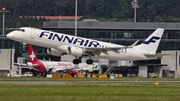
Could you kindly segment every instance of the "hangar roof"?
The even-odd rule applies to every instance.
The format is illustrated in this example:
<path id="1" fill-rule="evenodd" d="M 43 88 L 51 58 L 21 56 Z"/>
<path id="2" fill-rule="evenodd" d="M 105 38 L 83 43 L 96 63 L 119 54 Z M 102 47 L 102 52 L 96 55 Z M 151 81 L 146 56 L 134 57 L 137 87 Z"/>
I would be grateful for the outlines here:
<path id="1" fill-rule="evenodd" d="M 136 30 L 153 30 L 157 28 L 163 28 L 167 30 L 180 30 L 180 23 L 173 23 L 157 22 L 135 22 L 137 23 L 131 22 L 98 22 L 92 21 L 86 22 L 78 21 L 77 24 L 77 28 L 80 29 L 119 29 Z M 46 23 L 45 21 L 43 27 L 46 28 L 68 28 L 73 29 L 75 26 L 75 22 L 73 21 L 47 21 Z"/>
<path id="2" fill-rule="evenodd" d="M 41 19 L 39 18 L 43 18 L 51 20 L 75 20 L 75 16 L 24 16 L 26 18 L 27 17 Z M 77 20 L 83 19 L 82 18 L 82 16 L 77 16 Z M 23 18 L 23 16 L 18 16 L 20 17 L 18 18 Z"/>

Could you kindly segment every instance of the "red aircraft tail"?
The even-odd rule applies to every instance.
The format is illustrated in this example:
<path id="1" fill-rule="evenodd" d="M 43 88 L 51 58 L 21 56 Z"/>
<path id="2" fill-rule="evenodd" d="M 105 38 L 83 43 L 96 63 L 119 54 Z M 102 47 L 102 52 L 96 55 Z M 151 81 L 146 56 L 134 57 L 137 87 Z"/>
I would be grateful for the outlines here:
<path id="1" fill-rule="evenodd" d="M 32 45 L 28 44 L 28 50 L 29 58 L 30 60 L 28 61 L 33 62 L 37 62 L 38 60 L 36 57 L 36 56 L 32 47 Z"/>

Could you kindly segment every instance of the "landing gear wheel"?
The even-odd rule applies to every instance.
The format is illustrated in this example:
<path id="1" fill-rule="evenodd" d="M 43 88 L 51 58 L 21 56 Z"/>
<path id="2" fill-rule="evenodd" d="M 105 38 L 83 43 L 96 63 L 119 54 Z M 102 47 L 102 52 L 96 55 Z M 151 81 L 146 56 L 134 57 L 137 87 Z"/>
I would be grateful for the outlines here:
<path id="1" fill-rule="evenodd" d="M 78 59 L 74 59 L 73 62 L 75 64 L 79 64 L 80 62 L 80 60 Z"/>
<path id="2" fill-rule="evenodd" d="M 42 74 L 44 78 L 45 77 L 48 75 L 45 73 Z"/>
<path id="3" fill-rule="evenodd" d="M 93 60 L 91 59 L 89 59 L 85 61 L 87 62 L 85 63 L 89 64 L 93 64 Z"/>

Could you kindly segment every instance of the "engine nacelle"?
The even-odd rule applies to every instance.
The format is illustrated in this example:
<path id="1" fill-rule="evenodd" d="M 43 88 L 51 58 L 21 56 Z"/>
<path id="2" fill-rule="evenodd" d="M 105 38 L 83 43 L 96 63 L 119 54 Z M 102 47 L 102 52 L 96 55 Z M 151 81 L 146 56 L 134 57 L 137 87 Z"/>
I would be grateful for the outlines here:
<path id="1" fill-rule="evenodd" d="M 84 52 L 82 48 L 70 46 L 69 48 L 68 46 L 67 53 L 70 55 L 72 55 L 76 57 L 80 57 L 84 55 Z"/>
<path id="2" fill-rule="evenodd" d="M 53 48 L 48 48 L 47 51 L 48 54 L 55 56 L 59 56 L 63 55 L 63 52 L 60 51 Z"/>

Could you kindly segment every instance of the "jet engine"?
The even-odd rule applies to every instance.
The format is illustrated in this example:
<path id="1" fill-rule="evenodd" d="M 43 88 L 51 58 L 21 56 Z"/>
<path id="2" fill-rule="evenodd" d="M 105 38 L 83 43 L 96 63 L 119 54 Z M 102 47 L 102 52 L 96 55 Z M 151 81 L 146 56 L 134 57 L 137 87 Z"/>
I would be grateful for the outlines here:
<path id="1" fill-rule="evenodd" d="M 68 46 L 67 53 L 70 55 L 72 55 L 76 57 L 80 57 L 84 55 L 85 52 L 84 51 L 82 48 L 70 46 L 69 48 Z"/>
<path id="2" fill-rule="evenodd" d="M 53 48 L 48 48 L 47 51 L 48 54 L 55 56 L 59 56 L 63 55 L 63 52 L 60 51 Z"/>

